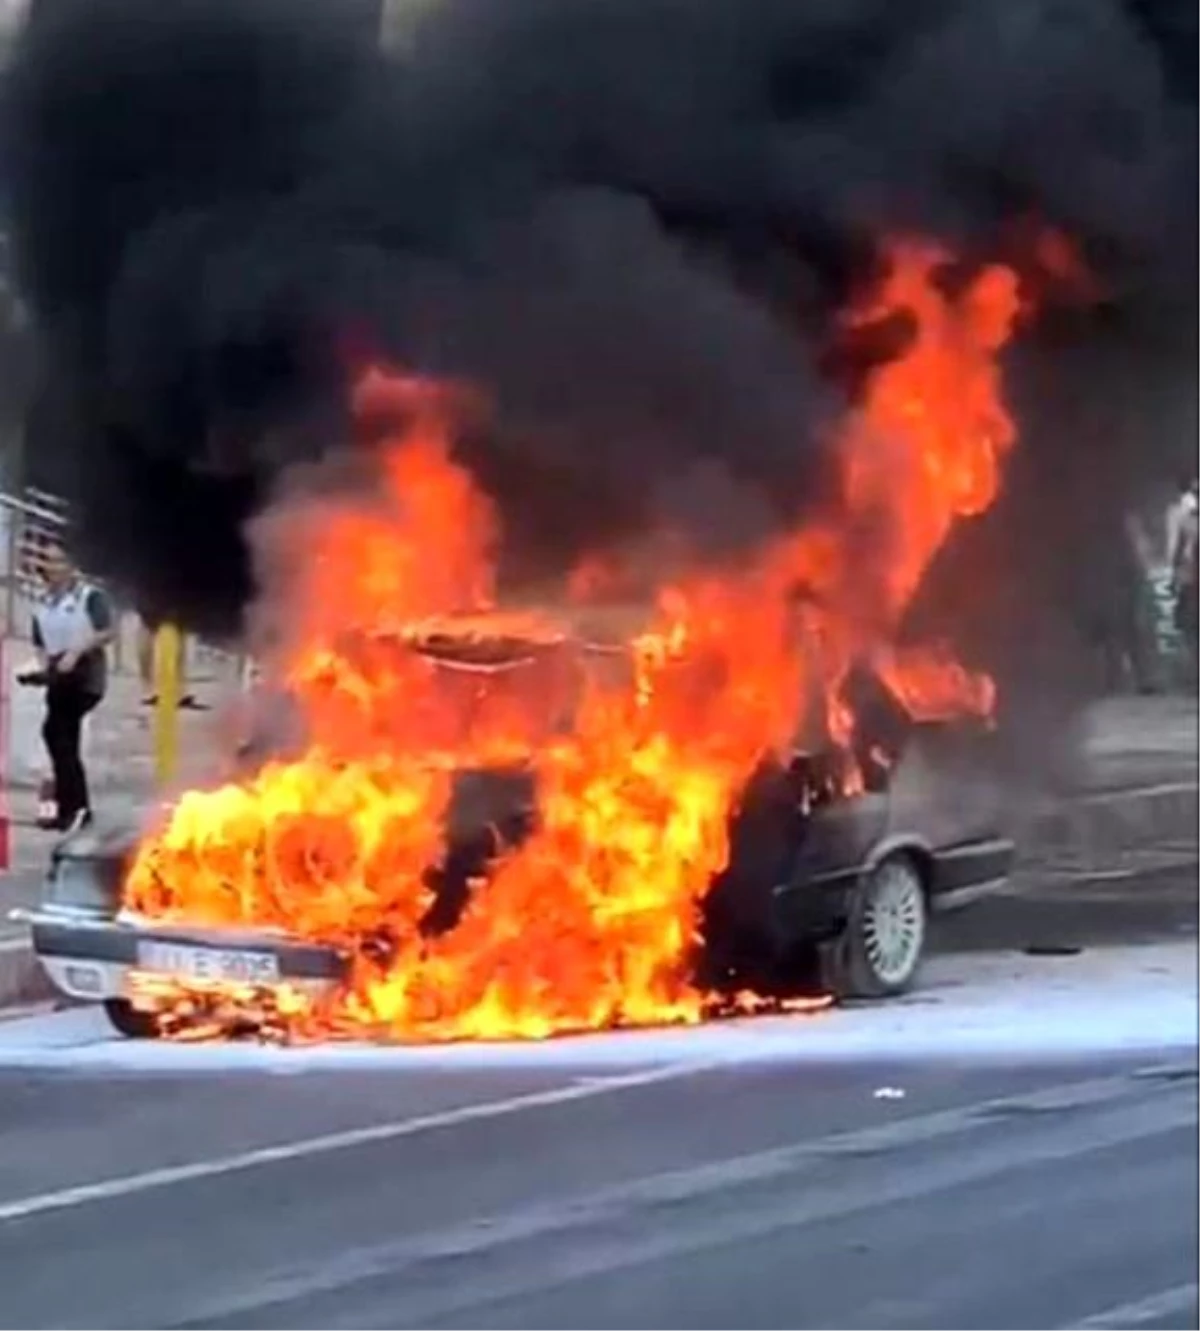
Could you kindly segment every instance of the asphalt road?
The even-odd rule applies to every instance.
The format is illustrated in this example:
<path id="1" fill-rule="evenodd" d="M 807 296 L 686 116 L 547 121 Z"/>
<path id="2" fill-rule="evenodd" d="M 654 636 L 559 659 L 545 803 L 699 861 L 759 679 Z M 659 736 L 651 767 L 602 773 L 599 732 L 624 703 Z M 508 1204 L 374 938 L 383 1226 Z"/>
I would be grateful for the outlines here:
<path id="1" fill-rule="evenodd" d="M 1150 1036 L 1137 1051 L 978 1056 L 963 1046 L 899 1060 L 883 1039 L 861 1058 L 801 1057 L 805 1028 L 796 1025 L 771 1057 L 738 1057 L 735 1027 L 718 1059 L 707 1044 L 688 1056 L 589 1060 L 586 1050 L 558 1063 L 378 1065 L 279 1074 L 265 1066 L 192 1071 L 0 1068 L 0 1325 L 30 1327 L 947 1327 L 1197 1327 L 1197 1089 L 1195 1048 Z M 968 964 L 982 946 L 1097 951 L 1132 933 L 1149 948 L 1195 933 L 1194 876 L 1145 881 L 1135 899 L 1100 885 L 1071 897 L 993 903 L 953 922 L 947 936 Z"/>

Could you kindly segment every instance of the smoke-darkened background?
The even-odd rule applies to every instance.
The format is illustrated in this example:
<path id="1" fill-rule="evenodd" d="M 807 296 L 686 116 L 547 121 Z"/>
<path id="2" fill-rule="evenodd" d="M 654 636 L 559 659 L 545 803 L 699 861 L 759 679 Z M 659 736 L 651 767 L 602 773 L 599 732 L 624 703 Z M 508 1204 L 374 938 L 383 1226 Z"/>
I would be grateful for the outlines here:
<path id="1" fill-rule="evenodd" d="M 1020 254 L 1023 218 L 1051 223 L 1072 235 L 1106 295 L 1100 306 L 1052 311 L 1011 359 L 1022 437 L 1003 504 L 955 543 L 928 606 L 988 657 L 1029 638 L 1029 625 L 1086 622 L 1088 597 L 1103 609 L 1121 560 L 1121 514 L 1195 457 L 1196 6 L 1183 0 L 443 0 L 415 5 L 409 30 L 391 57 L 377 50 L 377 5 L 327 0 L 42 0 L 10 78 L 6 114 L 10 198 L 19 273 L 44 341 L 43 382 L 30 427 L 31 479 L 71 495 L 90 565 L 133 590 L 144 607 L 211 631 L 234 627 L 252 589 L 242 527 L 281 471 L 346 434 L 340 410 L 348 364 L 376 348 L 417 370 L 462 377 L 483 391 L 493 411 L 460 445 L 501 506 L 512 568 L 540 572 L 665 516 L 722 549 L 794 513 L 821 491 L 823 426 L 843 406 L 847 377 L 826 342 L 830 314 L 871 261 L 877 238 L 900 229 L 943 237 L 967 254 Z M 1033 677 L 1052 667 L 1022 650 L 1016 663 Z"/>

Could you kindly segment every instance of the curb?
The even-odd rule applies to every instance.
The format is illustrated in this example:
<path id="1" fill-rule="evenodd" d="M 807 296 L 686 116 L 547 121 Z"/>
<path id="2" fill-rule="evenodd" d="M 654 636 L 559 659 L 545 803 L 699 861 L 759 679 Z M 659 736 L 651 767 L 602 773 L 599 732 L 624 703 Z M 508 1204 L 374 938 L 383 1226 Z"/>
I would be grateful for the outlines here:
<path id="1" fill-rule="evenodd" d="M 1200 788 L 1194 780 L 1159 784 L 1130 790 L 1097 792 L 1066 799 L 1042 806 L 1019 836 L 1022 862 L 1034 861 L 1038 867 L 1066 863 L 1079 872 L 1103 872 L 1114 868 L 1124 856 L 1153 849 L 1165 858 L 1185 864 L 1197 861 L 1200 836 Z"/>
<path id="2" fill-rule="evenodd" d="M 1197 862 L 1200 837 L 1200 789 L 1195 782 L 1176 782 L 1134 789 L 1081 795 L 1041 806 L 1018 837 L 1023 847 L 1018 870 L 1035 862 L 1039 871 L 1069 863 L 1075 875 L 1105 872 L 1126 856 L 1152 847 L 1163 851 L 1180 866 Z M 0 1008 L 39 1004 L 59 997 L 35 958 L 25 937 L 0 939 Z"/>

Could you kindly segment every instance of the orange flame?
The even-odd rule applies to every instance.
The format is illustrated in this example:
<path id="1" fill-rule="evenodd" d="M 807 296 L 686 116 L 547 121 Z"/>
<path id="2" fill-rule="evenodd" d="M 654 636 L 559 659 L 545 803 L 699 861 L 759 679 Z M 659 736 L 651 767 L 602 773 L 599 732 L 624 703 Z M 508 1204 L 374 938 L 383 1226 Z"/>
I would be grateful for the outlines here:
<path id="1" fill-rule="evenodd" d="M 729 857 L 728 819 L 749 776 L 766 753 L 789 747 L 806 720 L 801 698 L 817 696 L 822 727 L 838 742 L 854 727 L 836 688 L 855 660 L 870 659 L 916 712 L 991 711 L 991 688 L 943 653 L 898 655 L 889 648 L 902 612 L 955 521 L 990 504 L 1016 431 L 1002 401 L 997 360 L 1018 312 L 1016 280 L 1008 268 L 987 267 L 954 296 L 937 284 L 946 256 L 926 246 L 896 246 L 885 281 L 849 317 L 853 325 L 906 309 L 915 323 L 908 351 L 876 372 L 840 435 L 843 482 L 840 511 L 767 548 L 749 573 L 699 576 L 660 592 L 651 625 L 616 659 L 590 651 L 546 618 L 463 618 L 491 606 L 495 515 L 452 456 L 446 402 L 423 385 L 372 368 L 356 386 L 360 411 L 404 417 L 382 453 L 382 493 L 369 505 L 341 503 L 301 512 L 291 636 L 280 667 L 307 725 L 307 747 L 239 783 L 183 795 L 162 830 L 142 843 L 127 881 L 126 904 L 147 916 L 273 928 L 343 947 L 353 958 L 349 986 L 321 1012 L 289 1002 L 284 1023 L 292 1030 L 351 1031 L 404 1039 L 543 1037 L 565 1030 L 701 1020 L 714 1001 L 690 982 L 700 902 Z M 500 851 L 448 930 L 422 931 L 434 899 L 428 872 L 443 856 L 456 772 L 521 762 L 536 780 L 536 819 L 527 838 Z M 576 592 L 594 584 L 598 563 L 576 577 Z M 739 994 L 724 1006 L 752 1011 L 756 999 Z"/>

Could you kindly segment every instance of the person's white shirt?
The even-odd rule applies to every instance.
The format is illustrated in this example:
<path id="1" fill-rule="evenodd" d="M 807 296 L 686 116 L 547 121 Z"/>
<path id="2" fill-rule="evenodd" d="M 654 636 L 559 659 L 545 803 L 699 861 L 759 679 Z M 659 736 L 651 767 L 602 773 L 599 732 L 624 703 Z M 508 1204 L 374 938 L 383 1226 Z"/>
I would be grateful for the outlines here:
<path id="1" fill-rule="evenodd" d="M 1189 488 L 1176 497 L 1168 509 L 1166 521 L 1166 564 L 1173 569 L 1176 561 L 1178 545 L 1186 524 L 1195 520 L 1200 513 L 1200 497 L 1194 489 Z"/>
<path id="2" fill-rule="evenodd" d="M 1177 543 L 1173 550 L 1172 573 L 1176 586 L 1180 587 L 1194 579 L 1197 548 L 1200 544 L 1200 504 L 1183 514 L 1177 532 L 1176 539 Z"/>
<path id="3" fill-rule="evenodd" d="M 34 620 L 40 645 L 48 657 L 54 657 L 67 652 L 77 652 L 87 645 L 96 631 L 87 608 L 94 588 L 80 579 L 58 592 L 49 594 L 34 609 Z"/>

